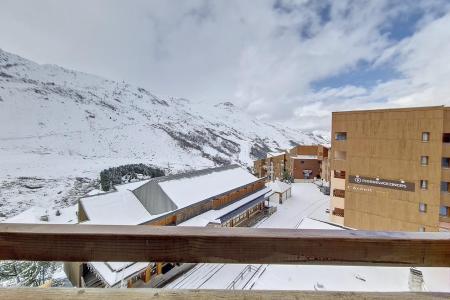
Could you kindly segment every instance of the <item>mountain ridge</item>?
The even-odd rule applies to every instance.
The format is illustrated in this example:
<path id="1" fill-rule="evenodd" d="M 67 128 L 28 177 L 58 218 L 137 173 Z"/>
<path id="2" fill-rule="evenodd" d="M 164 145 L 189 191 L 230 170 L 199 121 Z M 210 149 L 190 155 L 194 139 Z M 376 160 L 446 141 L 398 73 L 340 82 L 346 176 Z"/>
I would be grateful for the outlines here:
<path id="1" fill-rule="evenodd" d="M 282 150 L 295 144 L 307 144 L 328 143 L 327 138 L 255 119 L 234 104 L 228 101 L 213 104 L 198 102 L 182 98 L 159 97 L 147 89 L 127 83 L 102 78 L 98 76 L 66 69 L 60 66 L 47 64 L 41 65 L 0 49 L 0 161 L 1 165 L 0 176 L 4 182 L 15 181 L 20 177 L 36 177 L 46 179 L 61 179 L 65 184 L 76 177 L 97 178 L 100 170 L 127 163 L 141 163 L 152 164 L 174 172 L 236 163 L 249 168 L 253 159 L 264 157 L 266 152 Z"/>

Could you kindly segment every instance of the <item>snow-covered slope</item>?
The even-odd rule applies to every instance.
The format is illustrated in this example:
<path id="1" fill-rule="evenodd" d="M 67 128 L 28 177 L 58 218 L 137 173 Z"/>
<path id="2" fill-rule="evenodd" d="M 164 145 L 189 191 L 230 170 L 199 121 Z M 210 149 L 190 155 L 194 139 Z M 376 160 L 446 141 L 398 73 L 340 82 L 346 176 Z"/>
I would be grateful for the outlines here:
<path id="1" fill-rule="evenodd" d="M 198 103 L 185 99 L 161 98 L 142 88 L 125 83 L 108 80 L 92 75 L 69 70 L 53 65 L 40 65 L 15 55 L 0 50 L 0 179 L 5 183 L 16 182 L 20 176 L 37 177 L 41 180 L 65 180 L 64 186 L 71 185 L 75 177 L 95 178 L 102 168 L 137 162 L 156 165 L 174 170 L 208 167 L 232 162 L 247 166 L 256 158 L 262 156 L 267 152 L 289 147 L 294 143 L 307 144 L 327 142 L 323 137 L 256 120 L 228 101 L 218 104 Z M 0 192 L 0 214 L 2 210 L 1 204 L 14 200 L 15 192 L 10 195 L 4 187 Z M 29 203 L 38 202 L 27 197 Z M 54 195 L 55 203 L 59 197 Z"/>

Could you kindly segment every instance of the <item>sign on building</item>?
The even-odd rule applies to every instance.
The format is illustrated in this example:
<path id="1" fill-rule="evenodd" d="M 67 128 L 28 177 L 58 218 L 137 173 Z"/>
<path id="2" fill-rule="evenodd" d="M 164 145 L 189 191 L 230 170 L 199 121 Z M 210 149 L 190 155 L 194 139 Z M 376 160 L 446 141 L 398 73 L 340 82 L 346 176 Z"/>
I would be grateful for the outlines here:
<path id="1" fill-rule="evenodd" d="M 405 191 L 415 191 L 415 184 L 410 182 L 407 182 L 399 180 L 392 180 L 376 178 L 349 175 L 349 183 L 361 185 L 373 186 L 378 187 L 393 189 Z"/>

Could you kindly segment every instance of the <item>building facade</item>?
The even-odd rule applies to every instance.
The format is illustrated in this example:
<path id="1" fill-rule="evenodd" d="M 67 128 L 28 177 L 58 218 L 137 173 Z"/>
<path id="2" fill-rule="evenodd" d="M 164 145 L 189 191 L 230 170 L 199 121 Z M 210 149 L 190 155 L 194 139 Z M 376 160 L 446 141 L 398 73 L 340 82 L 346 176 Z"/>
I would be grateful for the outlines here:
<path id="1" fill-rule="evenodd" d="M 368 230 L 407 231 L 449 231 L 450 183 L 450 109 L 442 106 L 434 107 L 338 112 L 332 114 L 332 143 L 330 159 L 331 173 L 331 221 L 353 228 Z"/>
<path id="2" fill-rule="evenodd" d="M 261 178 L 266 177 L 269 181 L 280 180 L 290 176 L 293 180 L 302 180 L 323 179 L 328 183 L 330 179 L 330 166 L 328 158 L 329 147 L 322 145 L 298 145 L 284 152 L 274 153 L 268 153 L 266 158 L 254 161 L 254 173 L 256 176 Z"/>

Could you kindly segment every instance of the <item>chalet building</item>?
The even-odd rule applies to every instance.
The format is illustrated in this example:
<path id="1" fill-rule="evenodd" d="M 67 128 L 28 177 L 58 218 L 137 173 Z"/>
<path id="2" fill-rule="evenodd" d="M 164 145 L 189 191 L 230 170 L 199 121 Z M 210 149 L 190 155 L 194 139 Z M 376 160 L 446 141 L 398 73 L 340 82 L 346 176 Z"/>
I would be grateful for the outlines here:
<path id="1" fill-rule="evenodd" d="M 388 231 L 450 231 L 450 108 L 442 106 L 431 107 L 371 110 L 363 111 L 333 112 L 332 119 L 331 182 L 331 221 L 356 229 Z"/>
<path id="2" fill-rule="evenodd" d="M 202 226 L 227 226 L 232 227 L 245 225 L 270 211 L 264 202 L 270 189 L 265 186 L 265 180 L 255 177 L 237 165 L 208 169 L 115 186 L 115 191 L 81 198 L 78 205 L 78 216 L 80 224 L 110 225 L 142 225 L 185 226 L 188 221 L 199 216 L 203 220 L 208 220 Z M 65 265 L 65 271 L 74 286 L 102 286 L 106 287 L 135 286 L 156 286 L 162 279 L 166 273 L 182 271 L 185 265 L 177 265 L 166 263 L 138 262 L 134 263 L 100 262 L 90 262 L 86 263 L 69 263 Z"/>

